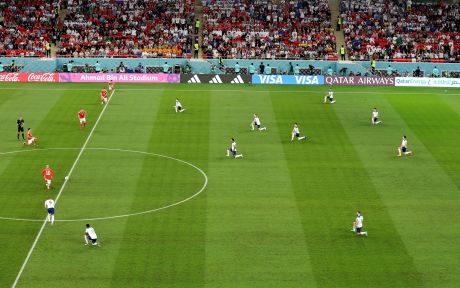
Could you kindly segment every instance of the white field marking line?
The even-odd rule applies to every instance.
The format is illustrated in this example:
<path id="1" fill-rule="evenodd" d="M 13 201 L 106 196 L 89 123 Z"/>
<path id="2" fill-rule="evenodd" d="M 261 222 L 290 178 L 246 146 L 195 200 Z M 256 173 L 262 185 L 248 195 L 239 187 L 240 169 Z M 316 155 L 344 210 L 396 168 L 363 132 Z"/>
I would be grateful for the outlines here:
<path id="1" fill-rule="evenodd" d="M 104 106 L 96 121 L 87 138 L 80 150 L 80 151 L 72 165 L 67 176 L 68 176 L 65 180 L 58 193 L 55 199 L 55 205 L 56 205 L 70 177 L 86 147 L 97 126 L 113 96 L 114 96 L 115 90 L 113 90 L 107 102 Z M 15 288 L 35 248 L 38 241 L 42 234 L 47 222 L 45 218 L 41 227 L 22 265 L 18 273 L 12 286 L 12 288 Z"/>
<path id="2" fill-rule="evenodd" d="M 80 219 L 58 219 L 54 222 L 76 222 L 85 221 L 104 220 L 120 218 L 141 215 L 155 212 L 176 206 L 184 203 L 194 198 L 200 194 L 206 189 L 208 182 L 208 178 L 206 173 L 201 169 L 193 164 L 183 160 L 169 156 L 164 155 L 160 154 L 140 151 L 124 149 L 110 148 L 87 148 L 84 150 L 100 150 L 113 151 L 135 153 L 147 155 L 160 157 L 173 160 L 190 166 L 195 169 L 202 174 L 205 180 L 203 185 L 199 191 L 192 195 L 180 201 L 157 208 L 152 209 L 144 211 L 127 214 L 103 217 Z M 35 150 L 19 150 L 8 152 L 4 152 L 0 153 L 0 155 L 5 155 L 24 152 L 38 151 L 55 150 L 76 150 L 81 148 L 45 148 L 47 149 Z M 26 221 L 31 222 L 37 222 L 43 220 L 35 219 L 20 218 L 6 217 L 0 217 L 0 220 Z"/>
<path id="3" fill-rule="evenodd" d="M 222 89 L 166 89 L 168 91 L 182 92 L 207 92 L 211 91 L 220 92 L 237 92 L 260 93 L 324 93 L 324 91 L 312 90 L 281 90 L 277 91 L 267 90 L 260 90 Z M 412 93 L 402 92 L 384 92 L 384 94 L 391 94 L 422 95 L 445 95 L 460 96 L 458 93 L 438 92 L 431 93 L 427 92 L 418 93 L 410 92 Z M 67 91 L 70 89 L 52 88 L 16 88 L 6 88 L 2 87 L 0 90 L 14 90 L 55 91 Z M 117 91 L 153 91 L 164 92 L 165 89 L 153 88 L 118 88 Z M 340 94 L 382 94 L 382 92 L 374 92 L 352 91 L 344 91 L 342 92 L 337 92 Z M 71 89 L 77 91 L 98 91 L 98 89 L 82 88 L 76 89 Z M 416 87 L 419 88 L 432 88 L 443 89 L 438 87 Z M 389 87 L 398 88 L 397 86 L 384 86 Z M 326 84 L 323 88 L 327 89 Z M 371 86 L 362 86 L 365 87 L 373 87 Z M 452 89 L 451 87 L 446 89 Z M 408 88 L 404 87 L 400 86 L 403 88 Z"/>

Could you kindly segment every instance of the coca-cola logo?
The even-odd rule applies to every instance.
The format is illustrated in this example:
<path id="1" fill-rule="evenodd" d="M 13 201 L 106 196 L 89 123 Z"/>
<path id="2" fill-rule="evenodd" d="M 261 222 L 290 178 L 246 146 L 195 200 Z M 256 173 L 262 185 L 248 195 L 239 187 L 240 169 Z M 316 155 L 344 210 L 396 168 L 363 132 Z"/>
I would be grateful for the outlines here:
<path id="1" fill-rule="evenodd" d="M 19 77 L 19 73 L 0 73 L 0 82 L 18 82 L 20 81 Z"/>
<path id="2" fill-rule="evenodd" d="M 54 73 L 29 73 L 28 76 L 27 81 L 30 82 L 56 82 L 57 80 L 56 74 Z"/>

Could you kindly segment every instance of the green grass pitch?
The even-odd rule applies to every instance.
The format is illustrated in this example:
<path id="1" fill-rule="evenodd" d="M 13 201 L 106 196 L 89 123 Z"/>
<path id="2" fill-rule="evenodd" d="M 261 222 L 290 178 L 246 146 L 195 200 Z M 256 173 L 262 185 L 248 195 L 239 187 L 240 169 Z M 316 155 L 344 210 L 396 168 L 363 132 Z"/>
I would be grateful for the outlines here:
<path id="1" fill-rule="evenodd" d="M 17 287 L 248 287 L 458 287 L 460 280 L 460 91 L 453 89 L 374 87 L 334 87 L 337 104 L 329 105 L 321 103 L 328 87 L 203 85 L 118 85 L 96 128 L 95 123 L 103 109 L 98 96 L 102 84 L 0 84 L 0 217 L 38 220 L 34 221 L 0 220 L 0 287 L 12 287 L 45 219 L 44 201 L 61 193 L 56 208 L 56 220 L 68 220 L 45 226 L 20 276 Z M 16 138 L 16 119 L 20 114 L 39 139 L 39 147 L 25 147 Z M 349 231 L 357 209 L 364 213 L 364 228 L 370 237 L 359 237 Z M 101 247 L 84 246 L 84 226 L 91 223 L 98 234 Z M 48 192 L 39 173 L 47 163 L 56 171 L 52 189 Z M 225 156 L 231 137 L 235 138 L 244 159 L 230 159 Z M 307 142 L 289 142 L 293 122 L 298 122 L 301 132 L 310 138 Z M 404 134 L 415 156 L 397 158 L 397 149 Z M 258 113 L 266 132 L 250 132 L 251 113 Z M 88 128 L 80 132 L 77 116 L 79 108 L 87 109 Z M 382 123 L 375 127 L 370 126 L 372 107 L 379 108 Z M 173 104 L 177 96 L 187 110 L 183 113 L 174 113 Z M 184 202 L 202 188 L 206 177 L 188 163 L 195 165 L 208 176 L 208 184 L 203 192 Z M 154 212 L 129 217 L 109 218 L 150 210 Z M 60 190 L 73 164 L 74 169 L 65 187 Z M 78 156 L 93 127 L 94 131 L 77 161 Z M 107 217 L 103 220 L 78 220 Z M 166 209 L 157 209 L 180 202 Z"/>

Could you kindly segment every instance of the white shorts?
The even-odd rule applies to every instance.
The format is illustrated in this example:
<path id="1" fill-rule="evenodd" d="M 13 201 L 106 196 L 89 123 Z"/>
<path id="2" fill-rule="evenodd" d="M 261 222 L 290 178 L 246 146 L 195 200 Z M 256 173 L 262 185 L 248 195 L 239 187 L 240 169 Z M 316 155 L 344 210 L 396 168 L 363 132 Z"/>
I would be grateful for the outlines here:
<path id="1" fill-rule="evenodd" d="M 34 137 L 33 137 L 29 140 L 28 140 L 27 144 L 28 142 L 28 146 L 29 145 L 33 144 L 36 138 Z"/>
<path id="2" fill-rule="evenodd" d="M 110 85 L 108 88 L 109 92 L 110 91 L 113 89 Z"/>
<path id="3" fill-rule="evenodd" d="M 103 102 L 107 103 L 108 99 L 107 97 L 103 97 L 102 100 Z"/>
<path id="4" fill-rule="evenodd" d="M 86 123 L 86 118 L 80 118 L 80 124 L 85 123 Z"/>
<path id="5" fill-rule="evenodd" d="M 45 183 L 48 185 L 51 185 L 51 179 L 45 179 Z"/>

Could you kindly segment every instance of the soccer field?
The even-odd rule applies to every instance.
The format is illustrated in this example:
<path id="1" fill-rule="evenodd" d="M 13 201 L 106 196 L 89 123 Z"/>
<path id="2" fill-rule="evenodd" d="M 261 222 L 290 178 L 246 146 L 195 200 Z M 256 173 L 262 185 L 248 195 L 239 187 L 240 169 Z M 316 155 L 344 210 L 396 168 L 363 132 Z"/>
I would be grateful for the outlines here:
<path id="1" fill-rule="evenodd" d="M 158 85 L 118 84 L 106 107 L 99 102 L 99 92 L 104 84 L 0 84 L 0 248 L 0 287 L 83 287 L 248 287 L 459 287 L 460 276 L 460 89 L 374 87 L 333 87 L 337 104 L 322 104 L 328 86 Z M 31 126 L 39 141 L 38 147 L 27 147 L 16 139 L 16 118 L 24 116 L 26 129 Z M 350 231 L 357 209 L 362 212 L 368 237 L 359 237 Z M 46 213 L 43 202 L 50 197 L 57 200 L 55 225 L 44 224 Z M 84 229 L 87 222 L 95 228 L 101 247 L 84 246 Z M 40 171 L 48 164 L 56 171 L 51 190 L 46 189 Z M 233 136 L 245 158 L 226 158 L 226 151 Z M 403 135 L 407 136 L 413 156 L 395 157 Z M 308 136 L 308 141 L 290 141 L 293 122 L 298 122 L 301 133 Z M 268 131 L 249 131 L 253 113 L 257 113 Z M 88 126 L 80 131 L 77 114 L 81 107 L 87 111 Z M 376 106 L 379 110 L 382 124 L 371 126 L 371 111 Z M 183 113 L 174 113 L 175 98 L 179 98 L 186 109 Z"/>

